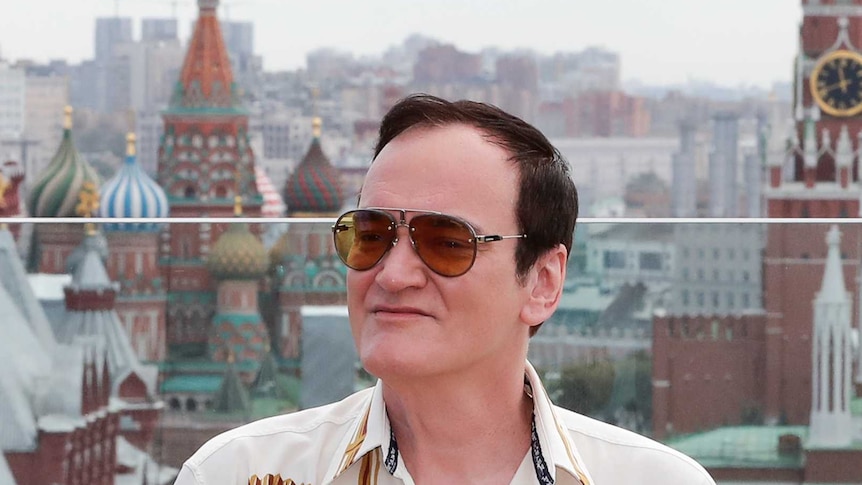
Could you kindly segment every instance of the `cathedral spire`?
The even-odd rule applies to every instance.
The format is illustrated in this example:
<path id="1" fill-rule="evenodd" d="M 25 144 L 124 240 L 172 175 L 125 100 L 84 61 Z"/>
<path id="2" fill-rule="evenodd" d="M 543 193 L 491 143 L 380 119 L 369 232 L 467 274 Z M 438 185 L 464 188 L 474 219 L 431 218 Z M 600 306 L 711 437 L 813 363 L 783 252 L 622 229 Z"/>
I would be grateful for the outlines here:
<path id="1" fill-rule="evenodd" d="M 180 78 L 172 97 L 170 110 L 231 109 L 239 109 L 238 97 L 236 95 L 237 87 L 234 83 L 233 76 L 227 51 L 216 12 L 219 0 L 198 0 L 199 14 L 182 68 Z"/>
<path id="2" fill-rule="evenodd" d="M 826 238 L 828 249 L 821 290 L 816 296 L 814 304 L 814 318 L 812 342 L 812 400 L 808 447 L 837 447 L 849 445 L 853 437 L 853 428 L 850 410 L 852 359 L 851 299 L 846 289 L 840 253 L 841 234 L 836 226 L 832 226 Z"/>

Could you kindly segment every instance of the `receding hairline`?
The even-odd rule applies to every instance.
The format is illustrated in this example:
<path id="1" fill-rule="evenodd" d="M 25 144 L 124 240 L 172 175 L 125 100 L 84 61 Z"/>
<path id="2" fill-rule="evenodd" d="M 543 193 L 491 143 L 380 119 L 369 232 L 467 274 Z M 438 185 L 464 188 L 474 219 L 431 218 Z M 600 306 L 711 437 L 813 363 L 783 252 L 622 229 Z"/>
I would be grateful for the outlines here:
<path id="1" fill-rule="evenodd" d="M 469 128 L 478 133 L 480 137 L 490 144 L 498 147 L 505 151 L 507 155 L 506 160 L 511 162 L 516 160 L 517 156 L 511 148 L 506 145 L 506 140 L 500 135 L 469 120 L 438 120 L 427 118 L 427 119 L 413 124 L 400 131 L 397 135 L 388 140 L 386 144 L 381 147 L 379 152 L 372 158 L 371 163 L 375 161 L 387 146 L 403 136 L 417 132 L 424 131 L 431 131 L 449 128 L 450 127 L 462 127 Z"/>

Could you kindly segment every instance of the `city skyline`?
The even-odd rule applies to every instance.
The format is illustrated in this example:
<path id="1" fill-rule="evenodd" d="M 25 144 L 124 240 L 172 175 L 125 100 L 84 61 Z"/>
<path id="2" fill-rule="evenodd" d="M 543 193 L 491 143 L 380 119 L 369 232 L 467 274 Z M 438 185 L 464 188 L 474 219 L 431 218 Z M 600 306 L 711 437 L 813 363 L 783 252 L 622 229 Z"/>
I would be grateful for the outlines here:
<path id="1" fill-rule="evenodd" d="M 677 0 L 646 4 L 633 0 L 598 2 L 543 0 L 539 3 L 514 0 L 495 1 L 491 11 L 488 0 L 464 1 L 442 0 L 429 4 L 409 4 L 392 0 L 370 0 L 344 3 L 331 0 L 291 3 L 272 0 L 222 1 L 219 14 L 223 20 L 252 21 L 255 27 L 255 51 L 262 56 L 267 72 L 305 67 L 305 54 L 316 49 L 328 47 L 362 56 L 378 56 L 413 33 L 429 36 L 472 53 L 491 46 L 503 50 L 530 49 L 542 54 L 577 51 L 596 45 L 621 54 L 622 80 L 654 85 L 683 84 L 689 81 L 705 81 L 727 86 L 755 86 L 768 89 L 776 82 L 790 82 L 797 41 L 795 32 L 803 11 L 797 3 L 784 0 L 701 2 Z M 0 56 L 10 60 L 29 59 L 39 62 L 62 58 L 74 63 L 93 57 L 95 18 L 118 15 L 133 18 L 137 37 L 140 17 L 171 17 L 175 10 L 181 38 L 187 38 L 197 3 L 190 0 L 89 0 L 73 3 L 52 0 L 14 3 L 0 19 Z M 32 29 L 33 19 L 43 17 L 43 28 Z"/>

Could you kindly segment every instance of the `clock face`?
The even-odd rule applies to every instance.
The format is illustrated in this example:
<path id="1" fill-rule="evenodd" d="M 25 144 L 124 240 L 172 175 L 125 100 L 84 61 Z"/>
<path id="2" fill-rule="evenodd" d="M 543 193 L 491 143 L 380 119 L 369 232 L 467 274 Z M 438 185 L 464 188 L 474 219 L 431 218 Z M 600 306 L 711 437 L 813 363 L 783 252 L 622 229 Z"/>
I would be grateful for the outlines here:
<path id="1" fill-rule="evenodd" d="M 840 50 L 831 53 L 819 60 L 810 77 L 810 83 L 812 95 L 822 111 L 830 115 L 843 117 L 854 116 L 862 112 L 862 55 L 846 50 Z"/>

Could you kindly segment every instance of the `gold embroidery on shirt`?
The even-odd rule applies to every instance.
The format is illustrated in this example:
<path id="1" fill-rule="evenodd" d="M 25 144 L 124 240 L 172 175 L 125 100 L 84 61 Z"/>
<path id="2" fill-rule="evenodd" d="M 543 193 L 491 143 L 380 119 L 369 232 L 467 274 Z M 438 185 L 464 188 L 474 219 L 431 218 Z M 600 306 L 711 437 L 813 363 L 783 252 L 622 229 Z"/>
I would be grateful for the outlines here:
<path id="1" fill-rule="evenodd" d="M 250 477 L 248 483 L 250 485 L 311 485 L 310 483 L 306 484 L 305 482 L 296 482 L 289 478 L 283 479 L 280 474 L 275 475 L 269 474 L 265 475 L 263 478 L 259 478 L 256 474 Z"/>
<path id="2" fill-rule="evenodd" d="M 378 481 L 380 466 L 380 450 L 379 448 L 367 454 L 362 457 L 358 479 L 358 485 L 376 485 Z"/>
<path id="3" fill-rule="evenodd" d="M 341 463 L 339 467 L 339 472 L 335 475 L 337 476 L 344 472 L 354 461 L 358 452 L 366 437 L 367 433 L 368 418 L 369 418 L 371 407 L 369 404 L 354 437 L 346 449 Z"/>

